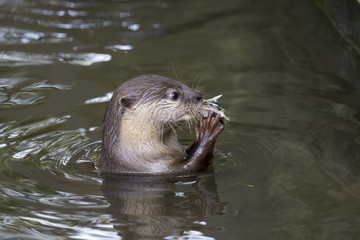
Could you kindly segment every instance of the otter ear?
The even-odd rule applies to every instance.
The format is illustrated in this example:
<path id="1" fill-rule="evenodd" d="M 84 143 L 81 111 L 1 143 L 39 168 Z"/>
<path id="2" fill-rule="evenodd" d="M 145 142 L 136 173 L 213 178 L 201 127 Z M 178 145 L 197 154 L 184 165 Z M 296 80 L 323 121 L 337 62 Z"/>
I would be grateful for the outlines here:
<path id="1" fill-rule="evenodd" d="M 126 96 L 120 99 L 121 106 L 125 107 L 123 108 L 127 108 L 129 109 L 134 105 L 136 101 L 136 97 L 134 96 L 128 95 L 130 96 Z"/>

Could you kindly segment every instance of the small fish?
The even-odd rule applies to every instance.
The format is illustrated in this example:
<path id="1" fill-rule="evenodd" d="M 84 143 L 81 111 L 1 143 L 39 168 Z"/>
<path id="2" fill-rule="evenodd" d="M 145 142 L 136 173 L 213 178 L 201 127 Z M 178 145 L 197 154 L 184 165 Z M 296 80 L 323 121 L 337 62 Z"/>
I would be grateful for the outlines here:
<path id="1" fill-rule="evenodd" d="M 210 99 L 204 100 L 201 108 L 201 114 L 205 117 L 207 117 L 209 111 L 212 111 L 220 115 L 221 117 L 220 122 L 225 125 L 226 124 L 231 120 L 224 114 L 225 110 L 221 107 L 220 106 L 217 101 L 222 95 L 223 94 L 219 95 L 218 95 Z"/>

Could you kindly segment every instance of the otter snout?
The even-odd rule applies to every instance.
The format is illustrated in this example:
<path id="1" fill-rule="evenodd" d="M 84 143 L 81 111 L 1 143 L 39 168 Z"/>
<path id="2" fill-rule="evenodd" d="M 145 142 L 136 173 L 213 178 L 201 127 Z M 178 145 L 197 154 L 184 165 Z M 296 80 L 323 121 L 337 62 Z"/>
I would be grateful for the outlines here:
<path id="1" fill-rule="evenodd" d="M 203 98 L 203 94 L 201 92 L 197 92 L 195 95 L 196 102 L 202 102 Z"/>
<path id="2" fill-rule="evenodd" d="M 202 102 L 203 98 L 203 96 L 201 92 L 195 89 L 190 89 L 190 91 L 188 91 L 187 96 L 188 94 L 187 101 L 192 103 L 194 104 L 197 104 L 201 102 Z"/>
<path id="3" fill-rule="evenodd" d="M 200 103 L 202 103 L 203 99 L 203 94 L 199 91 L 198 90 L 186 87 L 184 89 L 184 94 L 185 98 L 184 99 L 186 103 L 194 104 L 196 105 Z"/>

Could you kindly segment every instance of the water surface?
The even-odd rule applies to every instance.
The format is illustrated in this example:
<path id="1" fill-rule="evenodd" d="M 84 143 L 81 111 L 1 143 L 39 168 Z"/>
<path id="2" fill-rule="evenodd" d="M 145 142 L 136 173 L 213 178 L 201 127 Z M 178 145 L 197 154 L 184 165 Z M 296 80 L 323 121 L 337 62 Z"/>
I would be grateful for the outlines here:
<path id="1" fill-rule="evenodd" d="M 0 181 L 0 231 L 2 239 L 301 239 L 358 239 L 360 235 L 360 150 L 360 113 L 359 54 L 335 30 L 312 1 L 271 1 L 225 0 L 221 3 L 212 0 L 192 1 L 114 1 L 16 0 L 12 1 L 0 1 Z M 101 151 L 101 122 L 109 95 L 119 84 L 132 77 L 144 73 L 159 74 L 181 80 L 190 86 L 201 86 L 206 99 L 222 93 L 221 103 L 231 120 L 217 142 L 212 168 L 196 177 L 180 178 L 135 178 L 119 176 L 101 177 L 93 166 Z M 180 134 L 184 145 L 192 142 L 193 134 L 186 131 Z"/>

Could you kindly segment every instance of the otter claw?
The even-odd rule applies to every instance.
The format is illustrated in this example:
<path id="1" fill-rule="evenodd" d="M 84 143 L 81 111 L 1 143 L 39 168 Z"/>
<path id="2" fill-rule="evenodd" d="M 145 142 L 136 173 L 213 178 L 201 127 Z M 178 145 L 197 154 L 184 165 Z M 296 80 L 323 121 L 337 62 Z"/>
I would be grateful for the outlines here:
<path id="1" fill-rule="evenodd" d="M 216 113 L 220 115 L 220 122 L 225 125 L 226 124 L 231 120 L 225 115 L 225 111 L 217 102 L 217 100 L 223 95 L 221 94 L 210 99 L 204 100 L 203 99 L 203 103 L 201 107 L 201 113 L 205 118 L 208 117 L 209 110 Z"/>

